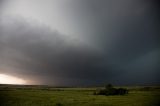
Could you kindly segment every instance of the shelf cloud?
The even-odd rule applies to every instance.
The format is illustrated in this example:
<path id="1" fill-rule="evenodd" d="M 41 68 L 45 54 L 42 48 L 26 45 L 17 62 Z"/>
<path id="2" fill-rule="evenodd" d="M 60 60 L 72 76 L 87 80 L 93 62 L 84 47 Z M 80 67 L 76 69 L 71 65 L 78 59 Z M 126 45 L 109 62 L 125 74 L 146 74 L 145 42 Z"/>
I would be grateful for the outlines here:
<path id="1" fill-rule="evenodd" d="M 159 41 L 160 29 L 159 5 L 158 0 L 118 0 L 120 1 L 112 0 L 67 0 L 69 1 L 61 0 L 32 0 L 34 1 L 16 0 L 13 1 L 9 0 L 0 0 L 0 74 L 3 74 L 21 77 L 26 80 L 28 84 L 46 84 L 58 86 L 99 85 L 107 83 L 113 83 L 119 85 L 150 84 L 159 84 L 160 80 L 158 77 L 160 74 L 160 69 L 159 65 L 160 59 L 160 50 Z"/>

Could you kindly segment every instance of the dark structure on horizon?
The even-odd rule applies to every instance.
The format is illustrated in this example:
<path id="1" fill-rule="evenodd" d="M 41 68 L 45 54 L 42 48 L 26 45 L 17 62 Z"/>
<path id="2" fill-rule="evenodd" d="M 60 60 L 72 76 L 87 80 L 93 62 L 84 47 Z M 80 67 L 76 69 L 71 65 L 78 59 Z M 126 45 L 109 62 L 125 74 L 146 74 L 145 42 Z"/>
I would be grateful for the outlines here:
<path id="1" fill-rule="evenodd" d="M 128 90 L 124 88 L 115 88 L 110 84 L 109 84 L 105 86 L 105 89 L 97 90 L 94 92 L 94 95 L 107 95 L 105 96 L 112 95 L 123 95 L 128 94 Z"/>

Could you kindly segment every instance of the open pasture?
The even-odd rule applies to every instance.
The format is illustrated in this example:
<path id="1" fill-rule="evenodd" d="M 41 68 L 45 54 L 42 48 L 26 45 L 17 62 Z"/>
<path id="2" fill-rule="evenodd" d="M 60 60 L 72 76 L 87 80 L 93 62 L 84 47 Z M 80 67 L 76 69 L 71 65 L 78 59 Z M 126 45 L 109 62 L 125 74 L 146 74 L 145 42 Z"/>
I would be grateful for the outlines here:
<path id="1" fill-rule="evenodd" d="M 160 94 L 160 87 L 127 87 L 129 90 L 129 94 L 125 95 L 108 96 L 98 95 L 93 95 L 93 92 L 98 88 L 58 88 L 47 86 L 23 86 L 5 85 L 1 85 L 0 88 L 0 106 L 160 106 L 159 102 Z"/>

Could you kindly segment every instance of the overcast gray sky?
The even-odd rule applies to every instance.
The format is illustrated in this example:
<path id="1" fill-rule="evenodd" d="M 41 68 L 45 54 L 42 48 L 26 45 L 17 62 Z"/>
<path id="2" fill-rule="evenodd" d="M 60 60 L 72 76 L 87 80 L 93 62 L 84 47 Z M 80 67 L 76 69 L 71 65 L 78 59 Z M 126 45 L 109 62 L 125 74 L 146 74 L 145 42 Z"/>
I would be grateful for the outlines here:
<path id="1" fill-rule="evenodd" d="M 98 85 L 107 83 L 111 83 L 119 85 L 154 84 L 159 84 L 160 80 L 158 77 L 160 74 L 160 50 L 159 41 L 160 29 L 159 0 L 0 0 L 0 74 L 4 74 L 18 77 L 26 80 L 27 84 L 45 84 L 65 86 L 77 85 Z"/>

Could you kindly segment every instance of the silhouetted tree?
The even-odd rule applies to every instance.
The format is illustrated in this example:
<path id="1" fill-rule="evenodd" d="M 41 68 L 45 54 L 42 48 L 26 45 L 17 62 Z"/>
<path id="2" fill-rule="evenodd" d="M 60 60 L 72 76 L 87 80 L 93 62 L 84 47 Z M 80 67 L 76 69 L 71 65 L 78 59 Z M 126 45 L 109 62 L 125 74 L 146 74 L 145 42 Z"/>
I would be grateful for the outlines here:
<path id="1" fill-rule="evenodd" d="M 115 88 L 111 85 L 113 84 L 107 84 L 105 87 L 105 89 L 96 90 L 94 93 L 94 95 L 121 95 L 128 94 L 128 90 L 124 88 Z"/>

